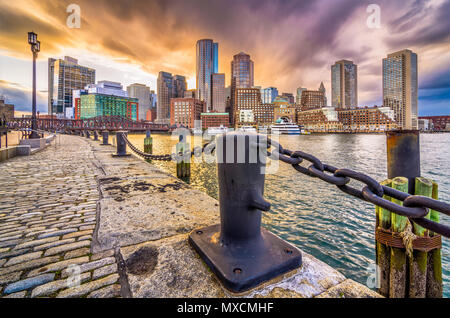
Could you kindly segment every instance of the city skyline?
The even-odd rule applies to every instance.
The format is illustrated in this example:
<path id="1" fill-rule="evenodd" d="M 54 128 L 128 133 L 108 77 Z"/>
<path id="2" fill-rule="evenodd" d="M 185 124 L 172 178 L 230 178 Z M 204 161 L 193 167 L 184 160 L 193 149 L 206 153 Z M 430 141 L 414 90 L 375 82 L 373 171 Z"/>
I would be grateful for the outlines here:
<path id="1" fill-rule="evenodd" d="M 388 53 L 409 48 L 419 55 L 419 115 L 437 115 L 449 113 L 450 93 L 450 50 L 448 24 L 444 14 L 450 7 L 449 1 L 403 2 L 399 4 L 380 1 L 381 15 L 381 29 L 370 29 L 366 24 L 368 3 L 363 2 L 347 1 L 338 6 L 320 1 L 313 5 L 308 2 L 288 4 L 283 2 L 247 1 L 225 6 L 219 2 L 194 1 L 192 5 L 200 8 L 194 15 L 205 14 L 205 6 L 211 14 L 201 22 L 192 16 L 181 17 L 186 4 L 176 1 L 142 3 L 136 0 L 130 7 L 104 6 L 100 13 L 93 10 L 99 5 L 80 1 L 82 24 L 80 29 L 70 29 L 65 26 L 67 15 L 65 10 L 69 2 L 63 1 L 56 3 L 18 2 L 13 5 L 0 0 L 0 21 L 4 21 L 0 33 L 0 92 L 7 96 L 7 101 L 14 104 L 19 111 L 30 102 L 31 55 L 26 43 L 26 32 L 32 29 L 39 34 L 43 46 L 38 61 L 38 110 L 46 113 L 47 89 L 47 58 L 52 57 L 72 56 L 79 59 L 80 64 L 97 69 L 97 80 L 119 81 L 125 86 L 135 83 L 145 84 L 156 91 L 156 78 L 159 71 L 163 70 L 176 74 L 186 75 L 189 90 L 195 88 L 195 43 L 200 38 L 212 38 L 220 44 L 219 70 L 224 70 L 226 87 L 230 82 L 229 66 L 233 56 L 241 51 L 248 53 L 255 63 L 255 85 L 263 87 L 277 87 L 280 92 L 294 93 L 297 87 L 315 88 L 322 80 L 327 90 L 329 105 L 331 100 L 330 65 L 339 59 L 349 59 L 358 65 L 358 92 L 359 106 L 382 105 L 382 60 Z M 154 38 L 151 49 L 144 43 L 162 28 L 151 24 L 146 26 L 137 10 L 147 14 L 150 9 L 173 19 L 178 18 L 182 31 L 169 28 L 166 33 Z M 114 35 L 93 32 L 97 23 L 108 22 L 116 22 Z M 240 26 L 248 31 L 253 30 L 251 38 L 232 24 L 242 13 L 247 16 Z M 135 23 L 123 25 L 123 21 L 117 20 L 120 10 L 130 13 L 128 20 Z M 276 19 L 282 17 L 281 23 L 261 25 L 266 18 Z M 273 30 L 260 37 L 262 32 L 272 25 Z M 315 16 L 310 16 L 319 6 L 321 11 Z M 291 29 L 295 24 L 302 25 L 302 29 Z M 140 36 L 124 36 L 133 32 Z M 184 29 L 189 25 L 189 35 Z M 135 31 L 140 25 L 142 32 Z M 92 17 L 99 14 L 95 22 Z"/>

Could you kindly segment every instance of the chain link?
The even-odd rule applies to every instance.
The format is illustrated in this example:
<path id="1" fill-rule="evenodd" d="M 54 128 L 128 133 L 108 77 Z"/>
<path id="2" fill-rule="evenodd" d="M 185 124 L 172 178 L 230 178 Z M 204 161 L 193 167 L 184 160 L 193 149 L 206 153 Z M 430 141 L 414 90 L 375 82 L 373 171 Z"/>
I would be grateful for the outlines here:
<path id="1" fill-rule="evenodd" d="M 423 227 L 450 239 L 450 227 L 430 220 L 426 217 L 431 209 L 450 216 L 450 205 L 446 203 L 427 197 L 417 195 L 413 195 L 382 185 L 377 181 L 368 175 L 348 169 L 341 169 L 322 163 L 319 159 L 312 155 L 301 151 L 292 151 L 284 148 L 278 143 L 272 140 L 268 139 L 268 144 L 274 148 L 272 152 L 268 151 L 268 156 L 272 159 L 278 159 L 281 161 L 292 165 L 295 170 L 310 177 L 315 177 L 337 186 L 341 191 L 360 199 L 369 202 L 396 214 L 408 217 L 411 221 Z M 353 179 L 365 184 L 361 190 L 347 184 Z M 383 198 L 384 195 L 394 198 L 402 202 L 402 206 L 393 202 Z M 311 163 L 307 168 L 300 165 L 303 161 L 307 161 Z"/>

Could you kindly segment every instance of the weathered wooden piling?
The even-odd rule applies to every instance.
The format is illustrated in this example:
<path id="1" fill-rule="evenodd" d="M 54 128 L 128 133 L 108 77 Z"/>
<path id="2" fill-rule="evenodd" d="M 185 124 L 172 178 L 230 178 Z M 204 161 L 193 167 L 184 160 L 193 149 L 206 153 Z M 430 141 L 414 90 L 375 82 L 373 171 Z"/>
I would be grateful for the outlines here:
<path id="1" fill-rule="evenodd" d="M 144 152 L 149 154 L 153 154 L 153 139 L 151 136 L 151 132 L 147 130 L 146 137 L 144 140 Z M 147 161 L 151 161 L 151 159 L 147 159 Z"/>
<path id="2" fill-rule="evenodd" d="M 376 258 L 379 272 L 377 276 L 379 280 L 379 285 L 378 292 L 385 297 L 389 297 L 389 285 L 390 263 L 390 247 L 387 245 L 376 241 Z M 391 212 L 387 210 L 380 207 L 376 207 L 377 211 L 377 227 L 379 227 L 386 230 L 390 230 L 391 226 Z M 392 179 L 388 179 L 380 183 L 383 185 L 390 187 L 392 186 Z M 391 200 L 391 198 L 385 195 L 382 197 L 387 200 Z"/>
<path id="3" fill-rule="evenodd" d="M 409 260 L 409 298 L 426 298 L 426 288 L 427 266 L 427 252 L 417 250 L 413 250 L 412 256 Z M 433 186 L 431 181 L 421 177 L 415 179 L 415 194 L 430 197 L 432 196 L 432 188 Z M 419 237 L 428 236 L 428 230 L 414 223 L 413 226 L 414 234 Z M 429 213 L 426 217 L 429 218 Z"/>
<path id="4" fill-rule="evenodd" d="M 427 267 L 426 290 L 426 298 L 442 298 L 443 296 L 442 268 L 441 251 L 439 247 L 439 249 L 435 249 L 429 252 L 427 256 Z M 432 184 L 432 198 L 438 200 L 438 184 L 433 181 Z M 439 223 L 439 212 L 434 210 L 430 210 L 430 219 L 435 222 Z M 433 231 L 428 234 L 432 237 L 436 235 Z"/>
<path id="5" fill-rule="evenodd" d="M 190 157 L 185 160 L 180 158 L 177 162 L 176 171 L 177 169 L 177 177 L 180 178 L 189 178 L 190 176 Z M 184 155 L 185 151 L 188 151 L 190 146 L 186 141 L 184 136 L 180 134 L 179 139 L 179 141 L 176 146 L 176 152 L 178 156 L 183 155 Z"/>
<path id="6" fill-rule="evenodd" d="M 406 294 L 406 276 L 407 270 L 406 251 L 400 248 L 392 247 L 391 250 L 390 260 L 389 289 L 389 298 L 405 298 Z M 401 216 L 391 212 L 391 231 L 399 233 L 404 231 L 409 221 L 406 216 Z M 407 192 L 408 190 L 408 179 L 404 177 L 396 177 L 392 179 L 392 188 L 400 191 Z M 402 206 L 402 202 L 393 198 L 391 201 Z"/>

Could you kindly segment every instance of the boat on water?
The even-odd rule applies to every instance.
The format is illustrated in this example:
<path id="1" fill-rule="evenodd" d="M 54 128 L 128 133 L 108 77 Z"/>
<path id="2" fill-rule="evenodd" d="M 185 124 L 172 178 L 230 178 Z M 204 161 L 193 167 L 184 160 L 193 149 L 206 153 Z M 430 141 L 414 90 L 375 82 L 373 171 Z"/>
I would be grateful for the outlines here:
<path id="1" fill-rule="evenodd" d="M 251 126 L 243 126 L 238 129 L 239 131 L 248 132 L 254 132 L 256 133 L 257 131 L 255 127 Z"/>
<path id="2" fill-rule="evenodd" d="M 291 122 L 289 119 L 285 118 L 279 118 L 276 122 L 276 123 L 270 126 L 272 135 L 273 134 L 296 135 L 300 135 L 301 134 L 301 130 L 299 126 Z"/>
<path id="3" fill-rule="evenodd" d="M 202 128 L 197 128 L 199 127 L 191 129 L 193 134 L 196 135 L 202 135 L 203 133 Z"/>
<path id="4" fill-rule="evenodd" d="M 207 134 L 210 135 L 217 135 L 227 133 L 229 129 L 226 127 L 222 125 L 219 127 L 209 127 L 207 130 Z"/>

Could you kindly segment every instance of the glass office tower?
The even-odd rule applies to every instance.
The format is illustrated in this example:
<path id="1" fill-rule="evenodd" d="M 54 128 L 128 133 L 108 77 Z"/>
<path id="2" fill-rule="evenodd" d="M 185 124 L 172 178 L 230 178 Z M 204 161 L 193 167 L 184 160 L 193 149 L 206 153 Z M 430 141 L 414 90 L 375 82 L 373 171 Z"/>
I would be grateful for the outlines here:
<path id="1" fill-rule="evenodd" d="M 203 39 L 196 42 L 196 78 L 197 98 L 200 100 L 205 101 L 207 110 L 208 113 L 212 108 L 212 101 L 211 97 L 212 85 L 212 74 L 218 73 L 218 43 L 214 43 L 212 39 Z"/>
<path id="2" fill-rule="evenodd" d="M 350 108 L 358 106 L 357 83 L 357 66 L 351 61 L 346 60 L 337 61 L 332 67 L 331 65 L 331 74 L 332 106 L 339 108 Z"/>
<path id="3" fill-rule="evenodd" d="M 63 59 L 57 59 L 48 58 L 48 114 L 55 114 L 59 117 L 65 117 L 66 112 L 69 113 L 73 113 L 72 108 L 73 107 L 72 102 L 73 90 L 79 90 L 90 84 L 95 84 L 95 69 L 90 68 L 79 65 L 76 59 L 67 56 Z"/>
<path id="4" fill-rule="evenodd" d="M 393 110 L 395 120 L 400 128 L 405 129 L 418 129 L 418 63 L 417 54 L 409 50 L 403 50 L 388 55 L 383 61 L 383 104 Z"/>

